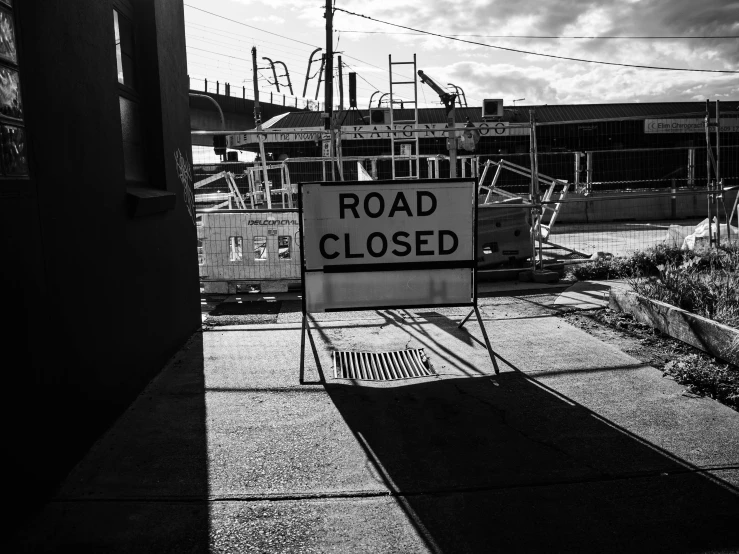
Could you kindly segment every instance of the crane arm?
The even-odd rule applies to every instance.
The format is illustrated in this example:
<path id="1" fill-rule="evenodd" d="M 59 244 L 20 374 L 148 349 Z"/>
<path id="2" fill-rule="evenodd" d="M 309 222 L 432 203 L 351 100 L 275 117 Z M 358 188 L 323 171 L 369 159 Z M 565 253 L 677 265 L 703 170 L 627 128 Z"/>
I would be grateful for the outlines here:
<path id="1" fill-rule="evenodd" d="M 425 74 L 421 69 L 417 71 L 422 83 L 426 84 L 432 88 L 439 96 L 447 111 L 453 109 L 457 95 L 453 93 L 450 93 L 441 88 L 436 82 Z"/>

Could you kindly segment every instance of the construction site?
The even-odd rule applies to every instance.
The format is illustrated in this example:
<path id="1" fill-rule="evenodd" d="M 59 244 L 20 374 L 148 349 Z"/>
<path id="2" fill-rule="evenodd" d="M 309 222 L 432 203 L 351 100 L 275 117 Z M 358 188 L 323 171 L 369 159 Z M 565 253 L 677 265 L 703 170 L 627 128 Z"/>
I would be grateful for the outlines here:
<path id="1" fill-rule="evenodd" d="M 480 107 L 468 107 L 463 91 L 449 92 L 418 68 L 416 60 L 399 62 L 388 58 L 389 92 L 365 109 L 358 107 L 350 78 L 349 107 L 333 113 L 329 130 L 324 129 L 324 114 L 316 111 L 295 111 L 274 116 L 256 129 L 234 134 L 193 131 L 194 136 L 211 136 L 220 141 L 221 163 L 194 165 L 195 200 L 198 214 L 198 252 L 202 285 L 206 292 L 232 292 L 246 287 L 276 290 L 299 286 L 300 275 L 297 207 L 298 183 L 325 181 L 409 180 L 463 177 L 476 180 L 478 210 L 477 263 L 481 278 L 515 280 L 522 269 L 549 269 L 561 273 L 566 265 L 609 256 L 622 256 L 663 243 L 681 247 L 688 236 L 692 245 L 698 229 L 698 243 L 718 244 L 737 241 L 737 191 L 739 187 L 739 102 L 540 106 L 505 106 L 502 99 L 486 99 Z M 438 95 L 443 108 L 418 108 L 418 89 L 424 85 Z M 226 161 L 226 150 L 250 152 L 257 157 L 253 163 Z M 415 78 L 397 82 L 398 66 Z"/>

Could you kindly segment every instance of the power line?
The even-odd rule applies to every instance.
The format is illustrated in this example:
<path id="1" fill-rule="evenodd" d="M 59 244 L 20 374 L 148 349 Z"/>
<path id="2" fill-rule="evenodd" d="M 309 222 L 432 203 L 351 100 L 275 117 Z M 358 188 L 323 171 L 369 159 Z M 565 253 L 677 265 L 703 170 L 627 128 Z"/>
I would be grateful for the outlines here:
<path id="1" fill-rule="evenodd" d="M 251 26 L 242 22 L 232 19 L 223 16 L 188 4 L 184 4 L 185 6 L 208 14 L 240 25 L 282 38 L 310 46 L 315 49 L 318 46 L 292 38 L 272 32 L 261 29 L 257 27 Z"/>
<path id="2" fill-rule="evenodd" d="M 735 70 L 717 70 L 676 68 L 628 64 L 591 60 L 554 55 L 516 49 L 493 45 L 477 42 L 417 29 L 377 19 L 361 14 L 359 14 L 338 8 L 334 8 L 335 11 L 340 11 L 352 15 L 388 25 L 409 30 L 418 33 L 480 46 L 523 54 L 539 56 L 570 61 L 625 67 L 634 68 L 673 71 L 719 73 L 735 74 L 739 72 Z"/>
<path id="3" fill-rule="evenodd" d="M 510 38 L 533 39 L 617 39 L 640 40 L 654 40 L 667 39 L 671 40 L 684 39 L 738 39 L 739 35 L 698 36 L 590 36 L 526 35 L 495 35 L 473 34 L 451 34 L 446 37 L 468 37 L 491 38 Z M 423 31 L 405 32 L 373 31 L 352 30 L 337 30 L 337 32 L 350 33 L 373 34 L 402 35 L 408 35 L 427 34 Z"/>
<path id="4" fill-rule="evenodd" d="M 377 87 L 371 83 L 360 74 L 357 72 L 355 68 L 345 62 L 341 61 L 347 68 L 352 69 L 353 69 L 357 76 L 371 86 L 373 90 L 378 91 L 380 90 Z"/>
<path id="5" fill-rule="evenodd" d="M 258 44 L 275 45 L 275 47 L 269 46 L 270 49 L 274 48 L 275 50 L 291 54 L 302 53 L 306 51 L 303 47 L 293 47 L 276 42 L 263 39 L 259 39 L 241 34 L 231 32 L 214 27 L 196 23 L 186 22 L 186 28 L 190 28 L 188 32 L 188 36 L 192 36 L 199 40 L 216 43 L 232 47 L 238 47 L 233 42 L 243 44 L 253 45 L 256 41 Z M 232 42 L 217 41 L 213 36 L 220 36 Z M 207 33 L 207 37 L 197 33 Z M 251 40 L 244 40 L 246 38 Z"/>
<path id="6" fill-rule="evenodd" d="M 212 51 L 199 48 L 192 46 L 186 46 L 187 50 L 188 49 L 196 50 L 213 54 L 223 57 L 234 59 L 246 62 L 251 62 L 251 59 L 247 59 L 239 57 L 227 55 L 222 53 Z"/>

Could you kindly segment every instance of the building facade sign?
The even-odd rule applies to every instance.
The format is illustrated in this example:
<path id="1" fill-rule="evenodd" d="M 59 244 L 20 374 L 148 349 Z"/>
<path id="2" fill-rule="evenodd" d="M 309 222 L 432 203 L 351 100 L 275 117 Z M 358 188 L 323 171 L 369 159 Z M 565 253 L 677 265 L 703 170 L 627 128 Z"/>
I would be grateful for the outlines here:
<path id="1" fill-rule="evenodd" d="M 705 133 L 705 120 L 702 118 L 692 118 L 688 119 L 644 119 L 644 133 L 649 134 L 686 133 Z M 739 132 L 739 118 L 721 118 L 721 128 L 720 132 L 733 133 Z M 715 133 L 715 119 L 711 119 L 711 122 L 714 126 L 710 128 L 710 131 Z"/>
<path id="2" fill-rule="evenodd" d="M 447 126 L 444 122 L 432 124 L 421 124 L 416 127 L 421 130 L 413 132 L 414 124 L 376 125 L 342 126 L 340 136 L 342 141 L 354 140 L 390 139 L 392 134 L 396 138 L 413 138 L 417 133 L 420 139 L 433 138 L 445 138 Z M 306 128 L 289 128 L 279 129 L 279 133 L 271 133 L 265 136 L 265 142 L 273 143 L 282 142 L 297 142 L 322 140 L 324 129 L 320 127 L 308 127 Z M 525 126 L 512 126 L 507 122 L 481 122 L 476 124 L 482 137 L 510 136 L 515 135 L 529 135 L 529 128 Z M 257 136 L 252 134 L 235 134 L 227 137 L 227 147 L 234 148 L 249 144 L 258 144 Z M 457 123 L 454 128 L 458 132 L 463 131 L 465 123 Z"/>

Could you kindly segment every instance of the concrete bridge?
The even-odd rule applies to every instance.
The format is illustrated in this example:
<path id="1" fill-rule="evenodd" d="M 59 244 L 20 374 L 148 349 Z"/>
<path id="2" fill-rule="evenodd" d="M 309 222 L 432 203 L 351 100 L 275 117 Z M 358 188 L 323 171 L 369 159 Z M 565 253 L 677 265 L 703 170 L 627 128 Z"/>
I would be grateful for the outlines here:
<path id="1" fill-rule="evenodd" d="M 223 112 L 226 130 L 242 131 L 255 128 L 254 111 L 254 100 L 249 98 L 240 98 L 196 90 L 190 90 L 191 94 L 206 95 L 214 99 L 218 104 Z M 212 102 L 204 98 L 190 96 L 189 102 L 191 130 L 221 130 L 221 125 L 220 115 Z M 259 99 L 263 122 L 279 114 L 296 111 L 308 111 L 305 107 L 295 107 L 296 98 L 292 97 L 286 97 L 280 94 L 262 94 Z M 192 139 L 192 144 L 202 146 L 212 146 L 212 137 L 194 135 Z M 306 100 L 299 100 L 303 106 Z M 263 100 L 273 100 L 267 103 Z"/>

